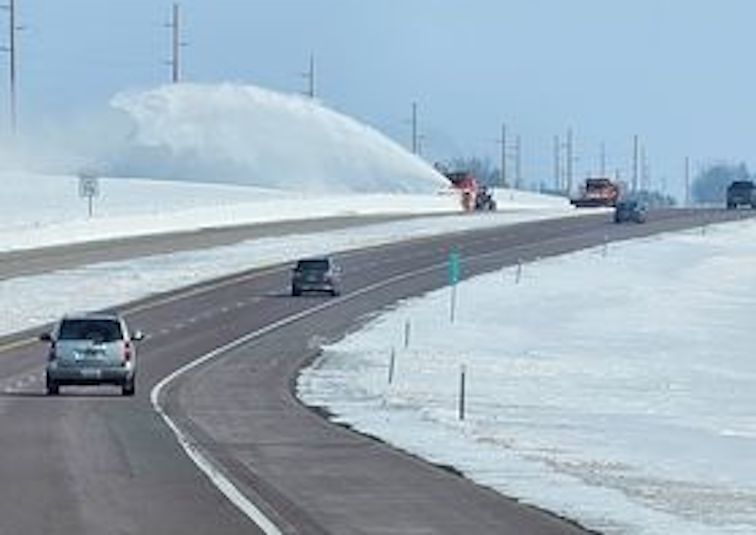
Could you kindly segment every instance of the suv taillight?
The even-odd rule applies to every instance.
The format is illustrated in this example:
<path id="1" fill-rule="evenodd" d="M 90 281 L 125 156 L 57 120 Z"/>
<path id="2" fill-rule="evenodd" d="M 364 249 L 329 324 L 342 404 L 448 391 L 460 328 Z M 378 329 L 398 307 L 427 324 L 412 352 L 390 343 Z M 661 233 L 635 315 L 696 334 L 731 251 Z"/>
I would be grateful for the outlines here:
<path id="1" fill-rule="evenodd" d="M 132 348 L 130 342 L 124 342 L 124 346 L 123 359 L 124 363 L 129 362 L 131 361 L 132 357 Z"/>

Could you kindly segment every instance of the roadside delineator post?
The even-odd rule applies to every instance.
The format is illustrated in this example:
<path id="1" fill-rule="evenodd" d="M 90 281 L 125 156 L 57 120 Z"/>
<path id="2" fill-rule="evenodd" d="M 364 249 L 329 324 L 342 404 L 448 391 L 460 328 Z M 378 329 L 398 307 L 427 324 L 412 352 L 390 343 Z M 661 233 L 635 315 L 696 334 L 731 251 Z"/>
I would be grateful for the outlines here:
<path id="1" fill-rule="evenodd" d="M 465 417 L 466 399 L 466 367 L 463 363 L 460 368 L 459 396 L 458 417 L 460 421 L 464 421 Z"/>
<path id="2" fill-rule="evenodd" d="M 522 277 L 523 267 L 523 260 L 520 258 L 518 258 L 515 276 L 515 283 L 518 284 L 520 283 Z"/>
<path id="3" fill-rule="evenodd" d="M 409 346 L 410 342 L 411 328 L 411 324 L 409 319 L 407 319 L 406 321 L 405 319 L 404 332 L 404 347 L 406 350 Z"/>
<path id="4" fill-rule="evenodd" d="M 392 346 L 391 350 L 388 371 L 388 383 L 390 386 L 393 382 L 395 368 L 396 352 L 394 347 Z"/>

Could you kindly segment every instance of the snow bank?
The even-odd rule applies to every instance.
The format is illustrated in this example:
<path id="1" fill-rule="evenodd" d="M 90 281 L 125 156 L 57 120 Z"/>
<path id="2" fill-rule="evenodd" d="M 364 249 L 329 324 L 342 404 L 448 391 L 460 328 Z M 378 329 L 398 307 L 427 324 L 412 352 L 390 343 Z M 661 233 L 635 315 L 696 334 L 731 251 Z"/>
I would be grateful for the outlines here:
<path id="1" fill-rule="evenodd" d="M 687 535 L 756 534 L 756 416 L 756 361 L 751 340 L 756 302 L 756 222 L 748 221 L 712 227 L 705 235 L 698 230 L 610 245 L 607 254 L 600 248 L 526 265 L 519 285 L 514 267 L 459 284 L 457 322 L 449 325 L 449 288 L 407 301 L 341 341 L 325 348 L 324 357 L 300 377 L 299 393 L 307 404 L 327 407 L 341 421 L 436 462 L 453 465 L 478 482 L 572 518 L 606 534 Z M 456 418 L 460 365 L 467 365 L 467 412 L 464 422 Z M 388 385 L 387 376 L 392 345 L 396 350 L 395 381 Z M 411 347 L 403 349 L 404 323 L 411 319 Z"/>

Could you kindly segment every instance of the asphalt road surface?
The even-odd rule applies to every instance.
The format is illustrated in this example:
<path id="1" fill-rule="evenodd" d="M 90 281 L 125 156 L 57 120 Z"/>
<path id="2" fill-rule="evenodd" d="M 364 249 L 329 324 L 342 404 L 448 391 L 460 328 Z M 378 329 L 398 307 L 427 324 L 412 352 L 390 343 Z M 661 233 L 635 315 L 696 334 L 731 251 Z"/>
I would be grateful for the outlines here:
<path id="1" fill-rule="evenodd" d="M 161 380 L 183 366 L 234 341 L 244 339 L 173 379 L 160 392 L 157 402 L 191 443 L 190 450 L 200 453 L 285 534 L 556 534 L 587 533 L 575 524 L 485 489 L 442 467 L 438 467 L 327 421 L 318 411 L 303 406 L 291 392 L 297 371 L 318 353 L 318 343 L 339 338 L 378 311 L 404 297 L 423 293 L 447 283 L 446 260 L 451 246 L 461 251 L 466 277 L 507 265 L 617 240 L 751 215 L 745 212 L 675 210 L 653 213 L 646 225 L 613 225 L 608 215 L 538 222 L 419 240 L 339 254 L 344 271 L 344 296 L 290 298 L 288 266 L 273 266 L 122 306 L 131 325 L 149 334 L 139 348 L 137 396 L 125 399 L 113 388 L 63 388 L 60 397 L 45 397 L 42 373 L 46 352 L 44 344 L 27 342 L 31 332 L 0 339 L 0 534 L 157 534 L 252 534 L 263 532 L 196 467 L 153 406 L 149 394 Z"/>

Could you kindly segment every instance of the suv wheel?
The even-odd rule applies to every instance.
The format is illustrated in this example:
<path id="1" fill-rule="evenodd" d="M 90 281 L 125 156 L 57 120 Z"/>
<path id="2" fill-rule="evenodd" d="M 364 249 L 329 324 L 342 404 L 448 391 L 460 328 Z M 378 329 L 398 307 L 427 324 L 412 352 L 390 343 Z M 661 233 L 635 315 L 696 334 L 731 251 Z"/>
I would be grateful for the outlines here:
<path id="1" fill-rule="evenodd" d="M 127 396 L 133 396 L 135 393 L 135 382 L 133 379 L 132 381 L 125 383 L 122 387 L 122 395 Z"/>
<path id="2" fill-rule="evenodd" d="M 59 385 L 53 381 L 52 381 L 48 378 L 46 383 L 47 395 L 58 395 L 59 393 Z"/>

